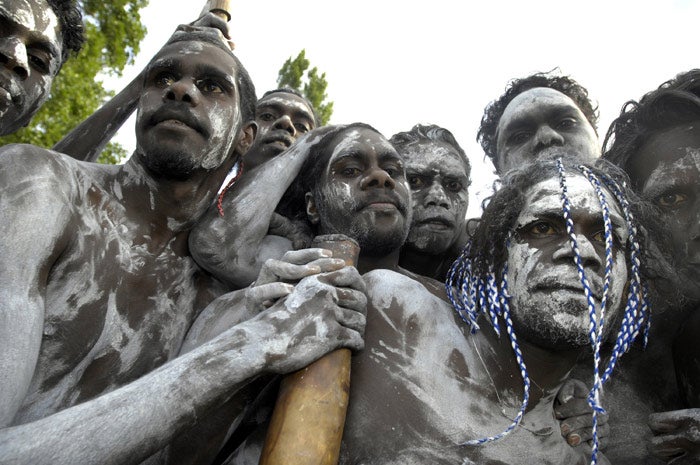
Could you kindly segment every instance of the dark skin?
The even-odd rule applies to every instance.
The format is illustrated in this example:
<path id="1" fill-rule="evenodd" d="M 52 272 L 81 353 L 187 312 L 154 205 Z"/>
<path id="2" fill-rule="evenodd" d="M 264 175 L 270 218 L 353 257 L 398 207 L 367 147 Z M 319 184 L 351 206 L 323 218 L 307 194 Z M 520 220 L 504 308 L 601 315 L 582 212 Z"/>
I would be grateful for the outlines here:
<path id="1" fill-rule="evenodd" d="M 98 109 L 84 121 L 71 130 L 67 135 L 54 145 L 53 150 L 70 156 L 78 160 L 95 162 L 107 144 L 136 109 L 141 93 L 145 70 L 138 75 L 121 91 Z M 212 13 L 208 13 L 192 23 L 193 26 L 214 28 L 221 32 L 222 39 L 231 42 L 227 23 L 218 16 Z"/>
<path id="2" fill-rule="evenodd" d="M 48 98 L 53 80 L 61 67 L 62 35 L 56 15 L 45 0 L 4 0 L 0 7 L 0 135 L 10 134 L 27 125 L 32 117 Z"/>
<path id="3" fill-rule="evenodd" d="M 582 161 L 589 162 L 600 156 L 599 143 L 594 129 L 573 100 L 556 90 L 549 88 L 534 88 L 521 93 L 509 103 L 500 119 L 497 131 L 497 156 L 494 164 L 498 174 L 502 174 L 511 169 L 517 168 L 528 161 L 547 158 L 564 150 L 574 152 Z"/>
<path id="4" fill-rule="evenodd" d="M 636 376 L 647 377 L 645 381 L 635 378 L 638 384 L 633 385 L 633 393 L 651 407 L 638 411 L 649 415 L 648 423 L 653 435 L 645 433 L 650 453 L 668 463 L 679 464 L 697 463 L 700 459 L 700 438 L 696 433 L 700 420 L 700 413 L 696 387 L 700 382 L 699 353 L 696 338 L 700 323 L 696 310 L 700 302 L 700 286 L 698 286 L 700 250 L 700 215 L 698 211 L 700 203 L 700 120 L 665 129 L 652 135 L 636 154 L 629 173 L 632 181 L 640 195 L 657 206 L 673 242 L 672 259 L 678 275 L 677 289 L 684 296 L 684 303 L 662 308 L 654 323 L 658 327 L 653 346 L 648 347 L 646 357 L 659 358 L 660 364 L 642 364 L 634 367 Z M 662 388 L 660 379 L 667 380 Z M 667 349 L 672 345 L 673 352 Z"/>
<path id="5" fill-rule="evenodd" d="M 405 164 L 413 202 L 413 222 L 406 242 L 401 252 L 400 265 L 413 272 L 431 277 L 439 281 L 444 281 L 446 272 L 455 257 L 455 251 L 461 250 L 466 217 L 469 200 L 468 194 L 469 178 L 465 163 L 455 149 L 446 143 L 426 140 L 405 148 L 402 154 Z"/>
<path id="6" fill-rule="evenodd" d="M 223 284 L 200 269 L 189 254 L 187 242 L 191 227 L 208 208 L 228 170 L 252 141 L 252 129 L 242 124 L 234 58 L 212 43 L 182 41 L 164 47 L 148 67 L 139 103 L 136 152 L 124 166 L 87 164 L 37 147 L 22 145 L 5 147 L 0 157 L 3 194 L 0 198 L 2 302 L 0 340 L 0 461 L 23 463 L 140 463 L 157 453 L 211 409 L 222 404 L 257 375 L 297 369 L 338 346 L 361 347 L 362 314 L 333 300 L 337 288 L 333 280 L 301 282 L 299 291 L 263 278 L 258 289 L 227 295 Z M 206 345 L 177 358 L 186 334 L 197 318 L 217 308 L 261 309 L 263 300 L 281 290 L 310 305 L 308 313 L 297 312 L 284 298 L 243 324 L 227 330 Z M 351 288 L 357 279 L 343 271 L 344 286 Z M 357 301 L 352 290 L 348 300 Z M 96 441 L 101 447 L 85 446 Z"/>
<path id="7" fill-rule="evenodd" d="M 314 189 L 307 193 L 307 215 L 320 233 L 351 232 L 362 246 L 358 267 L 366 284 L 369 301 L 366 349 L 353 357 L 351 392 L 340 463 L 358 463 L 370 459 L 377 463 L 460 463 L 465 456 L 473 460 L 501 460 L 505 463 L 525 463 L 534 456 L 539 463 L 587 463 L 585 451 L 572 449 L 558 433 L 559 424 L 552 416 L 553 400 L 579 352 L 575 349 L 564 354 L 525 343 L 524 351 L 531 375 L 539 389 L 534 389 L 524 428 L 517 428 L 516 436 L 479 450 L 459 446 L 460 442 L 493 433 L 507 423 L 501 408 L 509 412 L 519 403 L 522 386 L 508 341 L 496 338 L 488 328 L 473 336 L 435 289 L 420 285 L 399 267 L 397 250 L 408 231 L 408 189 L 401 160 L 381 136 L 371 130 L 350 128 L 336 135 L 328 148 L 332 154 Z M 257 463 L 262 435 L 252 436 L 226 463 Z M 308 139 L 301 139 L 300 145 L 313 140 L 313 132 Z"/>
<path id="8" fill-rule="evenodd" d="M 250 170 L 272 159 L 288 148 L 300 136 L 315 128 L 315 123 L 313 111 L 305 100 L 289 92 L 274 92 L 258 100 L 256 104 L 256 115 L 255 119 L 258 129 L 255 142 L 244 158 L 245 169 Z"/>

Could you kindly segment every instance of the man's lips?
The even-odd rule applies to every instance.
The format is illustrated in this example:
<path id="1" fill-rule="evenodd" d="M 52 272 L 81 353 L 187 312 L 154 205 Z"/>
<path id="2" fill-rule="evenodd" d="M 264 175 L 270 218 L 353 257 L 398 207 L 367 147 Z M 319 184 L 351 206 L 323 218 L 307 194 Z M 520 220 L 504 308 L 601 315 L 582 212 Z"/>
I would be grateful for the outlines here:
<path id="1" fill-rule="evenodd" d="M 440 229 L 453 229 L 455 225 L 453 220 L 451 218 L 447 218 L 443 216 L 430 216 L 432 217 L 421 218 L 417 220 L 414 220 L 414 223 L 419 226 L 426 226 L 435 228 Z"/>
<path id="2" fill-rule="evenodd" d="M 564 280 L 555 278 L 551 279 L 545 279 L 538 282 L 530 288 L 534 291 L 547 292 L 554 292 L 564 290 L 584 295 L 583 285 L 581 284 L 580 280 Z M 589 278 L 589 286 L 593 296 L 596 300 L 600 302 L 602 298 L 602 286 L 597 284 L 596 282 L 591 282 Z"/>
<path id="3" fill-rule="evenodd" d="M 380 197 L 373 197 L 360 202 L 358 206 L 357 211 L 367 208 L 378 210 L 397 210 L 402 213 L 405 213 L 406 208 L 403 202 L 394 196 L 382 196 Z"/>
<path id="4" fill-rule="evenodd" d="M 153 126 L 163 123 L 176 126 L 179 125 L 184 125 L 206 136 L 209 136 L 197 119 L 190 113 L 186 111 L 181 111 L 173 109 L 164 109 L 154 113 L 150 119 L 150 124 Z"/>
<path id="5" fill-rule="evenodd" d="M 265 144 L 275 144 L 283 146 L 285 149 L 290 147 L 294 143 L 295 139 L 286 131 L 276 131 L 272 132 L 269 132 L 263 136 L 262 142 Z"/>

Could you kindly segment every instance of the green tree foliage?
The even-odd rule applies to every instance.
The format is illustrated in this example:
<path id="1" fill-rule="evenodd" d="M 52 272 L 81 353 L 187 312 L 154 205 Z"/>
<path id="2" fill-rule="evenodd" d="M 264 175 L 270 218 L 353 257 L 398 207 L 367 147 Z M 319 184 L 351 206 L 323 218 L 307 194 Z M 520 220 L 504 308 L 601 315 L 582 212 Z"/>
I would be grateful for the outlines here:
<path id="1" fill-rule="evenodd" d="M 307 72 L 305 82 L 304 79 L 304 74 L 311 64 L 305 56 L 305 48 L 295 58 L 289 57 L 285 62 L 279 72 L 277 80 L 279 87 L 289 87 L 297 90 L 303 94 L 313 105 L 323 125 L 328 124 L 333 112 L 333 101 L 326 101 L 327 97 L 326 89 L 328 84 L 326 80 L 326 72 L 319 74 L 318 68 L 314 67 Z"/>
<path id="2" fill-rule="evenodd" d="M 102 82 L 96 78 L 100 73 L 120 76 L 125 66 L 132 63 L 139 50 L 139 45 L 146 33 L 146 29 L 141 23 L 140 10 L 148 4 L 148 0 L 79 0 L 79 6 L 84 16 L 86 42 L 78 55 L 69 58 L 54 81 L 50 98 L 27 127 L 14 134 L 0 138 L 0 145 L 11 143 L 27 143 L 50 148 L 75 126 L 94 112 L 100 105 L 111 97 L 113 93 L 105 89 Z M 110 143 L 97 161 L 104 163 L 116 163 L 127 154 L 125 149 L 117 143 Z"/>

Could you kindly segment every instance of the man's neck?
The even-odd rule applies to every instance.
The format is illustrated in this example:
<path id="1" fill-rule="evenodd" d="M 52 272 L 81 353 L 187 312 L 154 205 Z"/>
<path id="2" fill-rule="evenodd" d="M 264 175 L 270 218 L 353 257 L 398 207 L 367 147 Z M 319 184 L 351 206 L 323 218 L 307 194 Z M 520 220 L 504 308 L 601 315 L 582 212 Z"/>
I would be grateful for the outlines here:
<path id="1" fill-rule="evenodd" d="M 399 263 L 401 267 L 418 274 L 431 277 L 436 276 L 442 265 L 444 258 L 444 254 L 427 254 L 406 246 L 401 249 Z"/>
<path id="2" fill-rule="evenodd" d="M 131 215 L 138 216 L 155 227 L 162 226 L 175 233 L 189 230 L 211 205 L 218 190 L 233 162 L 229 161 L 214 171 L 201 171 L 194 173 L 185 180 L 178 180 L 154 177 L 143 165 L 135 154 L 123 167 L 122 176 L 119 180 L 124 199 L 124 203 Z"/>
<path id="3" fill-rule="evenodd" d="M 357 268 L 361 275 L 376 269 L 381 269 L 398 270 L 398 265 L 400 249 L 396 249 L 388 254 L 381 256 L 373 256 L 363 255 L 361 250 L 359 256 Z"/>

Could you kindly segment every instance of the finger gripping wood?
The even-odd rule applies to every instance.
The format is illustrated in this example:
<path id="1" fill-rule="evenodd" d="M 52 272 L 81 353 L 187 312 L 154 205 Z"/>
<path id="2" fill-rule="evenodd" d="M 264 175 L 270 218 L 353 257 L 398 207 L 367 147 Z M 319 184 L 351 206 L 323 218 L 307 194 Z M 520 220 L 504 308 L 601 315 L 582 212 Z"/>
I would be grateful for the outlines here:
<path id="1" fill-rule="evenodd" d="M 261 456 L 260 465 L 337 465 L 349 398 L 351 354 L 349 349 L 339 349 L 325 356 L 303 369 L 289 375 L 283 379 Z M 332 250 L 334 258 L 343 258 L 348 265 L 355 265 L 360 250 L 356 242 L 342 235 L 318 236 L 311 245 Z"/>

